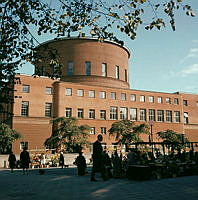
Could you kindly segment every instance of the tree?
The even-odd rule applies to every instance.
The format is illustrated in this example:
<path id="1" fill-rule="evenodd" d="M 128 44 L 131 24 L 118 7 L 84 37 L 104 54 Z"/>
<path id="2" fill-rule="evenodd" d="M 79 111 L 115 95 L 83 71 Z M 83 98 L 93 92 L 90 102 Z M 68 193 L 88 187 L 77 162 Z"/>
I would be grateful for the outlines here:
<path id="1" fill-rule="evenodd" d="M 169 23 L 174 31 L 176 27 L 175 12 L 183 9 L 184 13 L 189 16 L 195 16 L 191 6 L 184 4 L 184 0 L 165 0 L 160 2 L 153 0 L 116 0 L 112 1 L 100 0 L 59 0 L 55 1 L 37 0 L 0 0 L 0 56 L 0 94 L 4 96 L 0 99 L 0 103 L 12 102 L 12 96 L 6 95 L 10 93 L 10 86 L 13 82 L 13 78 L 17 69 L 26 62 L 36 63 L 43 59 L 48 59 L 51 67 L 55 66 L 61 66 L 56 49 L 48 49 L 48 58 L 44 58 L 39 55 L 36 48 L 40 43 L 39 36 L 52 36 L 56 39 L 65 36 L 69 37 L 73 35 L 81 37 L 88 35 L 95 37 L 102 41 L 106 39 L 112 40 L 123 45 L 123 41 L 118 38 L 117 32 L 124 33 L 134 40 L 136 36 L 138 28 L 142 26 L 148 31 L 155 28 L 159 30 Z M 52 77 L 57 76 L 57 70 L 48 76 Z M 148 12 L 152 13 L 145 16 Z M 3 110 L 2 105 L 0 109 Z"/>
<path id="2" fill-rule="evenodd" d="M 13 130 L 7 125 L 3 123 L 1 123 L 0 126 L 0 151 L 1 153 L 5 153 L 12 148 L 11 147 L 11 146 L 14 141 L 20 139 L 21 137 L 20 133 L 16 132 L 18 131 Z"/>
<path id="3" fill-rule="evenodd" d="M 57 150 L 59 150 L 62 148 L 66 148 L 64 149 L 70 152 L 77 151 L 78 151 L 85 146 L 87 146 L 89 143 L 88 139 L 90 127 L 86 125 L 82 125 L 78 126 L 78 122 L 76 118 L 72 117 L 72 118 L 59 117 L 51 121 L 52 125 L 53 123 L 53 129 L 51 137 L 48 138 L 44 143 L 45 146 L 48 146 Z"/>
<path id="4" fill-rule="evenodd" d="M 114 135 L 116 140 L 121 144 L 129 144 L 135 142 L 140 142 L 143 140 L 140 138 L 140 134 L 145 133 L 145 134 L 149 134 L 149 126 L 146 124 L 135 125 L 134 122 L 133 122 L 129 120 L 122 120 L 113 123 L 111 128 L 109 129 L 109 133 L 110 135 Z"/>
<path id="5" fill-rule="evenodd" d="M 163 143 L 168 145 L 168 148 L 172 147 L 171 148 L 172 150 L 177 149 L 181 149 L 185 147 L 184 143 L 189 142 L 187 138 L 185 138 L 183 134 L 177 133 L 172 130 L 168 130 L 170 129 L 163 131 L 157 133 L 158 137 L 163 140 Z"/>

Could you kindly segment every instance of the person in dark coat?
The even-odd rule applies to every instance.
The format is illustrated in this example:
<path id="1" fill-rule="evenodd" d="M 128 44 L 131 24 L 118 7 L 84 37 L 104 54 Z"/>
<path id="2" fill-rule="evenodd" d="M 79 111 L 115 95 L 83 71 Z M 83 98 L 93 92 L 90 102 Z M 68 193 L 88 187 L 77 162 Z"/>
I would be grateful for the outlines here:
<path id="1" fill-rule="evenodd" d="M 9 163 L 9 166 L 11 170 L 11 173 L 13 173 L 13 169 L 16 167 L 16 157 L 13 153 L 12 150 L 11 152 L 8 159 Z"/>
<path id="2" fill-rule="evenodd" d="M 87 168 L 86 164 L 86 160 L 84 156 L 83 157 L 83 152 L 79 152 L 79 156 L 76 158 L 75 163 L 77 165 L 78 171 L 78 175 L 81 176 L 85 175 L 86 173 L 86 166 Z"/>
<path id="3" fill-rule="evenodd" d="M 95 178 L 95 174 L 98 172 L 100 172 L 103 179 L 104 180 L 106 180 L 105 175 L 105 170 L 103 160 L 103 149 L 101 143 L 103 139 L 102 135 L 100 134 L 99 136 L 98 134 L 97 141 L 93 143 L 93 152 L 92 156 L 93 164 L 91 175 L 91 181 L 98 181 Z"/>
<path id="4" fill-rule="evenodd" d="M 59 167 L 60 165 L 63 170 L 64 164 L 64 156 L 62 151 L 60 154 L 59 163 Z"/>
<path id="5" fill-rule="evenodd" d="M 29 152 L 28 152 L 26 147 L 24 147 L 23 150 L 20 155 L 20 163 L 23 170 L 23 174 L 25 174 L 25 171 L 28 175 L 28 171 L 30 160 Z"/>

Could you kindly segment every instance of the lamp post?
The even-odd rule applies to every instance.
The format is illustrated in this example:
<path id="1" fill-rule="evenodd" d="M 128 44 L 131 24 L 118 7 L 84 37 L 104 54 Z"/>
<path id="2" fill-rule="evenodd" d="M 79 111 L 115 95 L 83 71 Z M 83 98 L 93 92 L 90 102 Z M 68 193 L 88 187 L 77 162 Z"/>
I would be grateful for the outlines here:
<path id="1" fill-rule="evenodd" d="M 152 145 L 153 141 L 153 129 L 154 121 L 149 121 L 150 129 L 150 138 L 151 144 L 152 154 L 153 156 L 153 143 Z"/>

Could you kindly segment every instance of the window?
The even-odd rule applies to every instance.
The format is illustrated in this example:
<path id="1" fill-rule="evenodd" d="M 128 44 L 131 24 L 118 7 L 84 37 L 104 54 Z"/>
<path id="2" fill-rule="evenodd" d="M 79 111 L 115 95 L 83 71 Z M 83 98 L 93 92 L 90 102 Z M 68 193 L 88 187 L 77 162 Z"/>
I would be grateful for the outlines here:
<path id="1" fill-rule="evenodd" d="M 24 148 L 28 149 L 28 142 L 23 142 L 25 141 L 21 142 L 20 143 L 20 150 L 23 150 Z"/>
<path id="2" fill-rule="evenodd" d="M 183 104 L 184 106 L 188 106 L 188 104 L 187 100 L 183 100 Z"/>
<path id="3" fill-rule="evenodd" d="M 116 70 L 115 77 L 117 79 L 119 79 L 119 66 L 116 66 L 115 69 Z"/>
<path id="4" fill-rule="evenodd" d="M 29 102 L 27 101 L 22 101 L 21 108 L 21 116 L 28 116 L 29 114 Z"/>
<path id="5" fill-rule="evenodd" d="M 117 120 L 118 118 L 118 108 L 116 107 L 110 107 L 110 119 L 113 120 Z"/>
<path id="6" fill-rule="evenodd" d="M 95 134 L 95 127 L 91 127 L 90 130 L 90 134 Z"/>
<path id="7" fill-rule="evenodd" d="M 85 74 L 88 76 L 92 75 L 91 74 L 91 62 L 90 61 L 86 61 L 85 64 Z"/>
<path id="8" fill-rule="evenodd" d="M 106 92 L 105 91 L 101 91 L 99 94 L 99 97 L 102 99 L 106 99 Z"/>
<path id="9" fill-rule="evenodd" d="M 66 96 L 72 96 L 72 89 L 70 88 L 66 88 L 65 93 Z"/>
<path id="10" fill-rule="evenodd" d="M 90 90 L 88 94 L 89 97 L 94 98 L 95 98 L 95 91 L 94 90 Z"/>
<path id="11" fill-rule="evenodd" d="M 72 76 L 74 73 L 74 63 L 70 61 L 71 62 L 67 62 L 67 74 L 68 76 Z"/>
<path id="12" fill-rule="evenodd" d="M 179 99 L 178 98 L 174 98 L 174 103 L 175 105 L 179 105 Z"/>
<path id="13" fill-rule="evenodd" d="M 115 92 L 111 92 L 110 95 L 111 95 L 111 99 L 116 100 L 116 93 Z"/>
<path id="14" fill-rule="evenodd" d="M 146 121 L 146 109 L 140 109 L 140 120 L 142 121 Z"/>
<path id="15" fill-rule="evenodd" d="M 184 112 L 184 123 L 186 124 L 190 123 L 189 122 L 188 112 Z"/>
<path id="16" fill-rule="evenodd" d="M 121 93 L 121 100 L 126 101 L 126 93 Z"/>
<path id="17" fill-rule="evenodd" d="M 82 89 L 78 89 L 77 92 L 77 96 L 81 97 L 84 96 L 84 90 Z"/>
<path id="18" fill-rule="evenodd" d="M 121 107 L 120 110 L 120 119 L 123 120 L 127 119 L 128 117 L 128 112 L 126 107 Z"/>
<path id="19" fill-rule="evenodd" d="M 45 90 L 45 94 L 52 95 L 52 87 L 46 87 Z"/>
<path id="20" fill-rule="evenodd" d="M 145 96 L 141 95 L 140 98 L 140 102 L 145 102 Z"/>
<path id="21" fill-rule="evenodd" d="M 162 97 L 158 97 L 158 103 L 163 103 Z"/>
<path id="22" fill-rule="evenodd" d="M 22 92 L 27 93 L 31 92 L 30 91 L 30 86 L 28 85 L 23 85 L 22 88 Z"/>
<path id="23" fill-rule="evenodd" d="M 172 122 L 172 111 L 168 110 L 166 110 L 166 122 Z"/>
<path id="24" fill-rule="evenodd" d="M 52 103 L 45 103 L 45 117 L 51 117 L 52 115 Z"/>
<path id="25" fill-rule="evenodd" d="M 72 108 L 65 108 L 65 117 L 68 118 L 72 117 Z"/>
<path id="26" fill-rule="evenodd" d="M 105 120 L 106 120 L 106 110 L 100 110 L 100 119 Z"/>
<path id="27" fill-rule="evenodd" d="M 150 103 L 154 103 L 154 96 L 149 96 L 149 101 Z"/>
<path id="28" fill-rule="evenodd" d="M 149 109 L 149 121 L 155 121 L 156 119 L 155 114 L 155 110 L 153 109 Z"/>
<path id="29" fill-rule="evenodd" d="M 131 94 L 130 96 L 130 100 L 134 102 L 136 101 L 136 95 L 135 94 Z"/>
<path id="30" fill-rule="evenodd" d="M 163 122 L 164 120 L 164 111 L 162 110 L 158 110 L 157 113 L 157 121 L 159 122 Z"/>
<path id="31" fill-rule="evenodd" d="M 93 109 L 89 109 L 89 119 L 95 119 L 95 110 Z"/>
<path id="32" fill-rule="evenodd" d="M 82 119 L 84 116 L 84 110 L 82 109 L 78 109 L 77 114 L 78 118 Z"/>
<path id="33" fill-rule="evenodd" d="M 196 101 L 196 107 L 198 107 L 198 101 Z"/>
<path id="34" fill-rule="evenodd" d="M 125 68 L 125 80 L 127 83 L 128 77 L 127 70 Z"/>
<path id="35" fill-rule="evenodd" d="M 130 108 L 130 120 L 135 121 L 137 120 L 137 109 L 135 108 Z"/>
<path id="36" fill-rule="evenodd" d="M 167 104 L 171 104 L 171 98 L 167 97 L 166 100 L 166 102 Z"/>
<path id="37" fill-rule="evenodd" d="M 107 77 L 107 64 L 106 63 L 102 63 L 102 75 L 103 77 Z"/>
<path id="38" fill-rule="evenodd" d="M 181 122 L 180 121 L 180 112 L 178 111 L 174 111 L 174 121 L 177 123 Z"/>
<path id="39" fill-rule="evenodd" d="M 101 127 L 101 134 L 106 134 L 106 127 Z"/>

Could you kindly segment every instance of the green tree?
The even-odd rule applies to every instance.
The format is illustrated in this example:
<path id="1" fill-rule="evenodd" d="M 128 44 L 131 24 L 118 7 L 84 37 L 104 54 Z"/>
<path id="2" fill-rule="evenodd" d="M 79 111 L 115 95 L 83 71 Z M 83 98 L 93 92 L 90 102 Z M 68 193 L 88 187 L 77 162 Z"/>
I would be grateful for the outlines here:
<path id="1" fill-rule="evenodd" d="M 77 119 L 73 117 L 71 118 L 59 117 L 51 121 L 52 125 L 53 123 L 53 129 L 51 137 L 48 138 L 44 143 L 45 146 L 48 146 L 57 150 L 59 150 L 62 148 L 70 152 L 81 150 L 78 148 L 83 148 L 83 147 L 88 145 L 89 143 L 88 139 L 90 127 L 87 125 L 80 125 L 79 127 Z"/>
<path id="2" fill-rule="evenodd" d="M 177 149 L 181 149 L 185 147 L 184 143 L 189 142 L 187 138 L 185 138 L 183 134 L 177 133 L 172 130 L 168 130 L 170 129 L 164 131 L 158 132 L 157 133 L 158 137 L 163 140 L 164 143 L 167 144 L 168 148 L 171 148 L 172 150 Z"/>
<path id="3" fill-rule="evenodd" d="M 146 124 L 135 125 L 135 123 L 129 120 L 122 120 L 113 123 L 111 128 L 109 129 L 109 133 L 110 135 L 114 135 L 116 140 L 121 144 L 129 144 L 135 142 L 140 142 L 143 140 L 140 138 L 140 134 L 149 134 L 149 126 Z"/>
<path id="4" fill-rule="evenodd" d="M 101 0 L 59 0 L 55 1 L 39 0 L 1 0 L 0 3 L 0 87 L 0 103 L 12 102 L 12 97 L 8 95 L 10 91 L 9 85 L 13 83 L 13 78 L 17 69 L 26 62 L 36 63 L 43 59 L 48 59 L 51 67 L 55 65 L 61 67 L 56 49 L 48 49 L 48 58 L 42 58 L 37 51 L 36 47 L 40 44 L 40 40 L 39 36 L 43 36 L 46 34 L 52 38 L 56 39 L 65 36 L 75 36 L 84 37 L 86 34 L 97 38 L 101 41 L 108 39 L 119 43 L 123 45 L 123 41 L 119 38 L 117 33 L 120 32 L 125 34 L 134 40 L 136 36 L 139 27 L 144 27 L 147 31 L 155 28 L 159 30 L 167 24 L 170 24 L 173 30 L 175 30 L 175 12 L 182 9 L 187 16 L 195 16 L 195 14 L 190 6 L 183 3 L 188 0 L 164 0 L 160 1 L 150 0 L 115 0 L 111 1 Z M 58 76 L 61 70 L 58 69 L 48 75 L 51 77 Z M 4 108 L 1 106 L 1 110 Z"/>
<path id="5" fill-rule="evenodd" d="M 11 146 L 14 141 L 20 139 L 21 137 L 20 133 L 19 133 L 16 131 L 12 129 L 7 125 L 3 123 L 0 123 L 0 153 L 5 153 L 12 148 L 11 147 Z"/>

